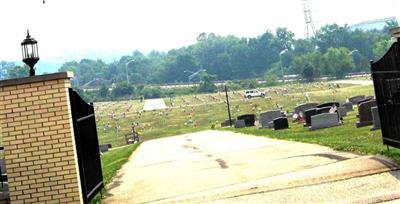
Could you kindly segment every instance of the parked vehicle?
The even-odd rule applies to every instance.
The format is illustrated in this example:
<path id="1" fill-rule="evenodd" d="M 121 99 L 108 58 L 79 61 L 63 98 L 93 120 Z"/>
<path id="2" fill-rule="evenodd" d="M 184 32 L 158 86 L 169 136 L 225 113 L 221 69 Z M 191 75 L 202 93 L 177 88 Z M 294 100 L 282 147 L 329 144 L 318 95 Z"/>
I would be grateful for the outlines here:
<path id="1" fill-rule="evenodd" d="M 255 97 L 265 97 L 266 95 L 264 91 L 252 90 L 246 90 L 244 96 L 244 97 L 249 99 Z"/>

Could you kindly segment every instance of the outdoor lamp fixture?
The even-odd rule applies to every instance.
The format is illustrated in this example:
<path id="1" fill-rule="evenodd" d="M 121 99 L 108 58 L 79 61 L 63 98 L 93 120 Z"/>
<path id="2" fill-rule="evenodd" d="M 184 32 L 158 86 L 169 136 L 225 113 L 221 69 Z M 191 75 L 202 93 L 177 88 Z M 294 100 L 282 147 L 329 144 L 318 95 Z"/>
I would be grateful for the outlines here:
<path id="1" fill-rule="evenodd" d="M 37 41 L 29 35 L 29 30 L 27 30 L 27 35 L 26 37 L 21 44 L 22 50 L 23 59 L 22 61 L 31 68 L 29 72 L 30 76 L 35 76 L 35 71 L 34 67 L 35 65 L 39 60 L 40 59 L 38 53 Z"/>

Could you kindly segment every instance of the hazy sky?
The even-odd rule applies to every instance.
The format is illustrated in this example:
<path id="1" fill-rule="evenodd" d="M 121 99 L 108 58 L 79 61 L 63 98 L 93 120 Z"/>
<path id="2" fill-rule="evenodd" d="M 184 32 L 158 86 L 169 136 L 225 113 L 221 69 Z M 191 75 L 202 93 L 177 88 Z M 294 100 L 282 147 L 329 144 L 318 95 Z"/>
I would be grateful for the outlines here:
<path id="1" fill-rule="evenodd" d="M 20 42 L 26 37 L 26 29 L 30 29 L 31 35 L 38 40 L 40 58 L 45 59 L 62 59 L 66 56 L 94 50 L 103 51 L 130 52 L 136 49 L 145 52 L 152 50 L 165 51 L 194 43 L 201 32 L 213 32 L 220 35 L 232 34 L 241 37 L 254 37 L 263 33 L 267 30 L 273 30 L 278 27 L 287 27 L 295 33 L 297 38 L 302 38 L 304 34 L 304 18 L 302 0 L 47 0 L 44 5 L 41 0 L 0 0 L 0 60 L 21 60 Z M 395 16 L 400 20 L 399 3 L 394 0 L 310 0 L 313 14 L 317 29 L 326 23 L 351 24 L 373 19 Z"/>

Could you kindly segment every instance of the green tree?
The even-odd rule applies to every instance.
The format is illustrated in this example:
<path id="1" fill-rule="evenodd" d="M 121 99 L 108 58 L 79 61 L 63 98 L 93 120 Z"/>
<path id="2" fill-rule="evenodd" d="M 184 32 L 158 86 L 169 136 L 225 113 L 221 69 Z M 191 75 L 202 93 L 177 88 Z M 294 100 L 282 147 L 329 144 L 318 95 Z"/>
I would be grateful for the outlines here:
<path id="1" fill-rule="evenodd" d="M 99 90 L 99 96 L 103 98 L 104 98 L 108 97 L 109 93 L 109 91 L 108 87 L 104 84 L 102 84 L 100 89 Z"/>
<path id="2" fill-rule="evenodd" d="M 324 58 L 322 54 L 318 51 L 313 51 L 315 52 L 305 54 L 297 57 L 294 60 L 292 66 L 296 73 L 300 75 L 309 82 L 314 81 L 315 78 L 320 76 L 322 71 L 326 70 L 326 66 Z"/>
<path id="3" fill-rule="evenodd" d="M 202 76 L 202 80 L 199 85 L 198 90 L 198 92 L 203 93 L 212 93 L 216 91 L 217 89 L 217 88 L 213 82 L 214 81 L 218 78 L 214 75 L 209 74 L 207 73 L 203 73 Z"/>
<path id="4" fill-rule="evenodd" d="M 327 52 L 328 53 L 323 54 L 326 62 L 326 66 L 332 73 L 337 79 L 341 79 L 345 77 L 347 73 L 351 72 L 355 67 L 355 65 L 352 57 L 351 56 L 350 52 L 351 51 L 346 48 L 340 47 L 342 48 L 329 48 Z"/>
<path id="5" fill-rule="evenodd" d="M 376 42 L 374 47 L 373 50 L 373 54 L 374 52 L 375 59 L 379 59 L 383 57 L 389 49 L 392 44 L 393 44 L 391 40 L 382 39 L 382 40 Z"/>
<path id="6" fill-rule="evenodd" d="M 8 70 L 8 78 L 15 78 L 28 77 L 29 75 L 29 66 L 28 68 L 25 64 L 24 66 L 16 66 Z"/>
<path id="7" fill-rule="evenodd" d="M 278 78 L 275 74 L 266 74 L 265 77 L 266 85 L 269 86 L 274 86 L 278 84 L 279 83 Z"/>
<path id="8" fill-rule="evenodd" d="M 142 89 L 141 93 L 144 97 L 148 99 L 151 98 L 159 98 L 163 96 L 163 93 L 161 87 L 157 86 L 146 86 Z"/>
<path id="9" fill-rule="evenodd" d="M 112 95 L 114 98 L 126 96 L 132 95 L 134 92 L 134 87 L 130 84 L 124 81 L 124 82 L 117 83 L 115 88 L 112 91 Z"/>
<path id="10" fill-rule="evenodd" d="M 314 67 L 308 63 L 304 66 L 302 73 L 303 78 L 306 79 L 307 82 L 313 82 L 315 77 L 314 74 Z"/>

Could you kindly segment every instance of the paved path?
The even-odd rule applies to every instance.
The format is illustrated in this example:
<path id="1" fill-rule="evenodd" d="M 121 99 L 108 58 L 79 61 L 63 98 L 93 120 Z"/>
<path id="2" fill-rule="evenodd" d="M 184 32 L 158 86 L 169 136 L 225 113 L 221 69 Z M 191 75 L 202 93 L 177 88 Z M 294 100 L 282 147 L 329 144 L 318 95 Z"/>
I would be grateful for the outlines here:
<path id="1" fill-rule="evenodd" d="M 347 84 L 353 84 L 366 86 L 369 85 L 373 85 L 373 81 L 371 80 L 349 80 L 348 79 L 344 80 L 331 81 L 328 83 L 332 83 Z"/>
<path id="2" fill-rule="evenodd" d="M 148 141 L 142 144 L 131 157 L 129 162 L 124 165 L 112 183 L 108 188 L 105 203 L 202 203 L 328 203 L 368 203 L 385 202 L 396 203 L 400 197 L 400 175 L 397 165 L 390 161 L 379 157 L 360 155 L 335 151 L 327 147 L 317 145 L 271 139 L 228 132 L 212 131 L 206 131 L 196 133 Z"/>
<path id="3" fill-rule="evenodd" d="M 163 99 L 146 99 L 145 102 L 143 109 L 143 110 L 148 111 L 159 109 L 165 109 L 166 107 L 166 105 Z"/>

